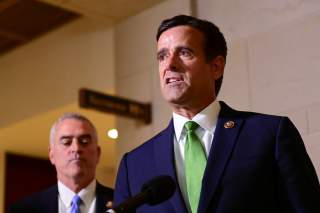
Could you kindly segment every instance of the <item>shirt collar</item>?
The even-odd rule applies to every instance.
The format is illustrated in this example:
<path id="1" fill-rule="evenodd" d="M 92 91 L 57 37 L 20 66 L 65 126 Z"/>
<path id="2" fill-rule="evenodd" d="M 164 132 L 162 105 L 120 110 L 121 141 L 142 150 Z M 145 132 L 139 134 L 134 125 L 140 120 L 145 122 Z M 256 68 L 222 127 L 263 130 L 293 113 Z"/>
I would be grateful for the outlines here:
<path id="1" fill-rule="evenodd" d="M 96 188 L 96 180 L 94 179 L 89 185 L 82 189 L 81 190 L 78 194 L 85 206 L 89 206 L 94 198 L 95 198 Z M 75 193 L 66 186 L 60 181 L 58 181 L 58 187 L 59 195 L 62 201 L 67 208 L 69 208 L 71 205 L 72 198 L 74 197 Z"/>
<path id="2" fill-rule="evenodd" d="M 192 120 L 199 124 L 201 127 L 207 131 L 213 132 L 215 129 L 218 118 L 218 115 L 220 111 L 220 106 L 219 102 L 216 100 L 210 104 L 204 109 L 193 117 Z M 173 121 L 176 139 L 179 141 L 182 132 L 184 127 L 184 124 L 188 121 L 190 121 L 190 119 L 173 112 Z"/>

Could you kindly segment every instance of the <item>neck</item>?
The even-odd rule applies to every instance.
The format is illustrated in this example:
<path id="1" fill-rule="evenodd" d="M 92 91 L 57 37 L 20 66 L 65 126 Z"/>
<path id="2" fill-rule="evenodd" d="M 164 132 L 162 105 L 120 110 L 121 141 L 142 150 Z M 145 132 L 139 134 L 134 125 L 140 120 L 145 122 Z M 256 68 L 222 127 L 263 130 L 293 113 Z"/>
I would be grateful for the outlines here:
<path id="1" fill-rule="evenodd" d="M 58 178 L 58 180 L 71 190 L 75 193 L 81 192 L 80 191 L 84 188 L 86 187 L 94 180 L 92 179 L 81 180 L 77 179 L 63 179 Z"/>
<path id="2" fill-rule="evenodd" d="M 178 114 L 191 120 L 192 118 L 204 109 L 214 101 L 213 99 L 212 101 L 202 104 L 191 106 L 183 106 L 173 105 L 172 107 L 174 112 Z"/>

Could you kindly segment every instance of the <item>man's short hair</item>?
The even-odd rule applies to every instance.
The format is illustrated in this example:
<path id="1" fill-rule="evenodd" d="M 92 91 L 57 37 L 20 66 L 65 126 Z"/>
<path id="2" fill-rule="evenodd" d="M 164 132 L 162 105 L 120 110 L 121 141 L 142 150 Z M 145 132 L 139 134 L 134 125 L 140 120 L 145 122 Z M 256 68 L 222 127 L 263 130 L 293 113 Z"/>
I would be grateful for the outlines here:
<path id="1" fill-rule="evenodd" d="M 156 37 L 157 41 L 158 41 L 162 33 L 167 30 L 174 27 L 181 26 L 189 26 L 194 28 L 202 32 L 204 39 L 204 51 L 207 62 L 219 55 L 223 56 L 226 62 L 227 52 L 227 45 L 224 36 L 216 25 L 209 21 L 196 18 L 191 16 L 183 15 L 178 15 L 171 18 L 163 20 L 160 25 L 158 29 Z M 223 76 L 215 82 L 216 95 L 217 95 L 221 87 Z"/>
<path id="2" fill-rule="evenodd" d="M 50 139 L 50 144 L 53 144 L 54 142 L 57 128 L 64 120 L 71 119 L 79 120 L 80 121 L 85 122 L 90 125 L 93 130 L 93 141 L 98 142 L 97 130 L 96 129 L 92 122 L 89 119 L 82 115 L 78 113 L 70 112 L 66 112 L 68 113 L 65 113 L 60 117 L 58 119 L 52 126 L 50 130 L 50 136 L 49 141 Z"/>

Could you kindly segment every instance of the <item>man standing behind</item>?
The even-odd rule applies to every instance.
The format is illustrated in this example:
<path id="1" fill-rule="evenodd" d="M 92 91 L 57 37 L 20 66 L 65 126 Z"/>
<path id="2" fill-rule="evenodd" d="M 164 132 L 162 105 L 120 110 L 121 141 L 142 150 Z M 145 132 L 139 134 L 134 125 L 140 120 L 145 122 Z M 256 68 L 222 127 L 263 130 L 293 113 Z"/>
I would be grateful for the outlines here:
<path id="1" fill-rule="evenodd" d="M 157 38 L 157 55 L 159 66 L 160 86 L 164 98 L 170 105 L 173 111 L 173 117 L 167 128 L 148 141 L 132 151 L 125 154 L 120 164 L 117 177 L 115 192 L 115 206 L 139 192 L 144 182 L 158 175 L 170 175 L 179 187 L 171 198 L 167 201 L 155 206 L 143 205 L 136 210 L 140 213 L 182 213 L 187 212 L 198 213 L 287 213 L 291 212 L 306 213 L 320 213 L 320 188 L 318 179 L 298 131 L 287 117 L 275 116 L 251 112 L 237 111 L 216 99 L 222 82 L 227 53 L 226 42 L 223 35 L 213 23 L 188 16 L 180 15 L 163 21 L 158 29 Z"/>
<path id="2" fill-rule="evenodd" d="M 108 201 L 112 201 L 113 195 L 113 190 L 98 183 L 95 178 L 96 167 L 99 161 L 101 151 L 98 142 L 97 131 L 93 124 L 85 117 L 76 113 L 66 113 L 61 117 L 53 125 L 50 132 L 49 156 L 51 163 L 56 167 L 58 184 L 44 191 L 34 194 L 11 206 L 10 212 L 15 213 L 25 212 L 40 213 L 70 213 L 101 213 L 107 211 L 106 204 Z"/>

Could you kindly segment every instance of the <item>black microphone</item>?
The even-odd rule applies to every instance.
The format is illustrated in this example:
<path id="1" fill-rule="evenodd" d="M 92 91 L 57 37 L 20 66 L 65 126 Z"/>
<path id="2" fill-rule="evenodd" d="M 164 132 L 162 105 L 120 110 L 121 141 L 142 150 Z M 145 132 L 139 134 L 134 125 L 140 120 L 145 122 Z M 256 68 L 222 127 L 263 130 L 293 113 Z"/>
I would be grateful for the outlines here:
<path id="1" fill-rule="evenodd" d="M 142 189 L 141 187 L 141 192 L 123 202 L 114 208 L 112 209 L 117 213 L 126 213 L 134 210 L 141 205 L 146 203 L 150 205 L 155 205 L 165 201 L 170 198 L 173 194 L 175 190 L 176 186 L 175 183 L 171 177 L 166 175 L 162 175 L 154 178 L 143 184 Z"/>

